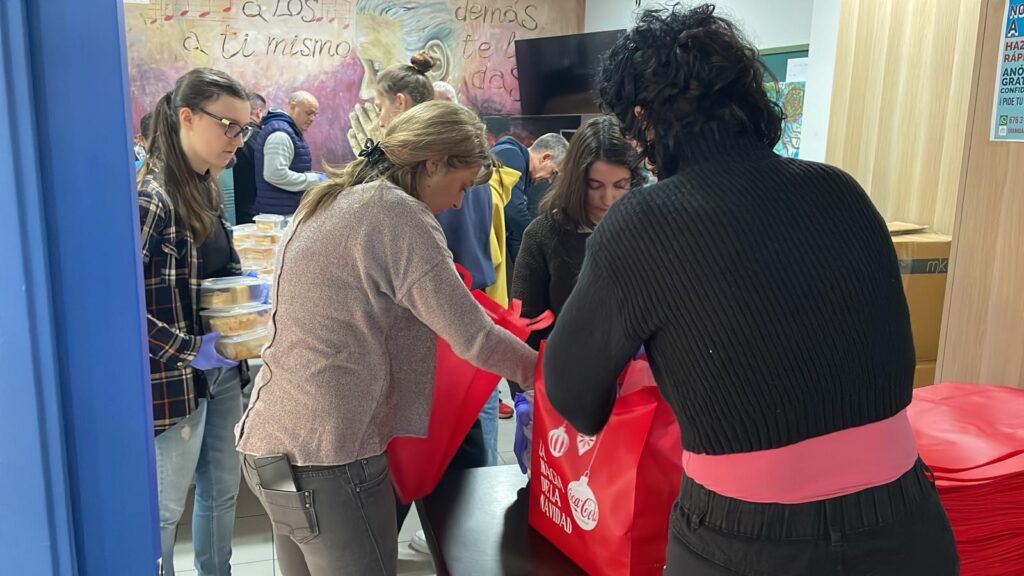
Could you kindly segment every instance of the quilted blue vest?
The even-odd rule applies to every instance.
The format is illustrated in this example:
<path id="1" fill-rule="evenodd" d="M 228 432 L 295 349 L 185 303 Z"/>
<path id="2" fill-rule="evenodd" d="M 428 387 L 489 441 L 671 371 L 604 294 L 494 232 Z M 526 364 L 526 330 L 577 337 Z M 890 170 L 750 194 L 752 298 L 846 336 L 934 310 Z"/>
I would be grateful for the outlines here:
<path id="1" fill-rule="evenodd" d="M 255 153 L 256 211 L 260 213 L 287 215 L 295 213 L 304 193 L 287 191 L 267 182 L 264 178 L 264 145 L 270 135 L 277 132 L 285 132 L 291 139 L 295 152 L 289 168 L 294 172 L 305 173 L 312 170 L 312 157 L 309 147 L 292 119 L 282 110 L 272 110 L 262 120 L 262 128 L 257 137 Z"/>

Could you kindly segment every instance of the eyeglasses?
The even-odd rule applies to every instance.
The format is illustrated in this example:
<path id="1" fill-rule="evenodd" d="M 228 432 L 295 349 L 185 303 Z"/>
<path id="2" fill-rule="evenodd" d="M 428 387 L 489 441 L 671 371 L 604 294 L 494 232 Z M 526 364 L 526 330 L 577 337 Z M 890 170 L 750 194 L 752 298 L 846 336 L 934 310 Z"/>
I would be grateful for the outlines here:
<path id="1" fill-rule="evenodd" d="M 247 141 L 253 132 L 253 127 L 250 125 L 243 126 L 235 122 L 212 113 L 202 108 L 198 108 L 198 111 L 216 120 L 225 126 L 224 135 L 231 140 L 240 136 L 243 142 Z"/>

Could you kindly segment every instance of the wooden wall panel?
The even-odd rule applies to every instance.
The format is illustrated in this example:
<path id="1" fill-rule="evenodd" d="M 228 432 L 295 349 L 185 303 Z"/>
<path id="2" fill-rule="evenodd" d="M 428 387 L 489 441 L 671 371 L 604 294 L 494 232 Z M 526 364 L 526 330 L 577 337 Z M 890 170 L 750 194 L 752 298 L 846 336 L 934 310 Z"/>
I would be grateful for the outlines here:
<path id="1" fill-rule="evenodd" d="M 952 233 L 965 142 L 980 11 L 983 0 L 915 0 L 911 2 L 884 0 L 843 0 L 842 4 L 826 161 L 850 172 L 860 181 L 887 220 L 902 220 L 928 225 L 936 232 Z"/>
<path id="2" fill-rule="evenodd" d="M 977 71 L 977 88 L 968 125 L 970 137 L 967 150 L 965 175 L 960 195 L 954 234 L 953 256 L 938 369 L 939 380 L 1009 385 L 1024 388 L 1024 186 L 1022 182 L 1024 159 L 1024 143 L 991 142 L 990 138 L 1004 0 L 987 0 Z"/>

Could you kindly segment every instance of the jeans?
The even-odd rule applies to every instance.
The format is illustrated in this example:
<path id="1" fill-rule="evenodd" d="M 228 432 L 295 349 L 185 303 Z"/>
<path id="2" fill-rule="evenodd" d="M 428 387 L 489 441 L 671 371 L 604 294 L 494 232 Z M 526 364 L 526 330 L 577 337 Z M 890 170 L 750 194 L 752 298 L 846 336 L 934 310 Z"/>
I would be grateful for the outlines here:
<path id="1" fill-rule="evenodd" d="M 194 479 L 196 485 L 192 532 L 195 555 L 195 568 L 201 576 L 226 576 L 231 573 L 230 562 L 236 503 L 240 482 L 240 470 L 234 446 L 234 427 L 241 417 L 241 393 L 239 368 L 210 370 L 205 372 L 212 398 L 200 400 L 197 410 L 187 418 L 156 437 L 156 453 L 163 567 L 165 576 L 174 576 L 173 553 L 177 526 L 185 506 L 189 487 Z"/>
<path id="2" fill-rule="evenodd" d="M 496 466 L 498 463 L 498 408 L 500 403 L 498 388 L 495 388 L 480 414 L 479 419 L 483 435 L 484 445 L 486 452 L 486 466 Z"/>
<path id="3" fill-rule="evenodd" d="M 242 455 L 243 469 L 246 481 L 265 509 L 274 527 L 278 563 L 284 576 L 394 576 L 397 572 L 398 555 L 394 492 L 389 477 L 386 455 L 382 454 L 343 465 L 292 467 L 298 492 L 262 490 L 252 456 Z"/>

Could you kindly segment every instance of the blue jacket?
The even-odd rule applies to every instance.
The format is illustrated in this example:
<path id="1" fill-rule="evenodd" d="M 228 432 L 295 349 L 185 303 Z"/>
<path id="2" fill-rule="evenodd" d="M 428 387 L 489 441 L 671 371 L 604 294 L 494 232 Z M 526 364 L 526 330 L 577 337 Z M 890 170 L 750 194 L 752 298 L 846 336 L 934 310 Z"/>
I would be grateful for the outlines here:
<path id="1" fill-rule="evenodd" d="M 483 289 L 495 283 L 496 279 L 494 267 L 490 252 L 490 237 L 492 222 L 492 197 L 489 183 L 467 189 L 460 210 L 449 209 L 436 216 L 446 236 L 448 248 L 452 252 L 454 261 L 465 268 L 472 276 L 472 289 Z"/>
<path id="2" fill-rule="evenodd" d="M 506 136 L 497 141 L 491 152 L 506 166 L 514 169 L 523 175 L 513 188 L 511 199 L 504 209 L 507 241 L 507 249 L 509 261 L 514 265 L 522 240 L 523 233 L 531 221 L 525 189 L 529 186 L 530 179 L 529 170 L 529 153 L 527 147 L 510 136 Z"/>
<path id="3" fill-rule="evenodd" d="M 295 172 L 305 173 L 312 170 L 312 157 L 309 147 L 295 123 L 286 113 L 280 110 L 272 110 L 262 119 L 262 128 L 258 135 L 255 145 L 255 157 L 256 209 L 258 213 L 288 215 L 295 213 L 302 198 L 302 193 L 287 191 L 267 182 L 264 178 L 264 146 L 268 137 L 277 132 L 285 132 L 291 139 L 295 152 L 289 169 Z"/>

